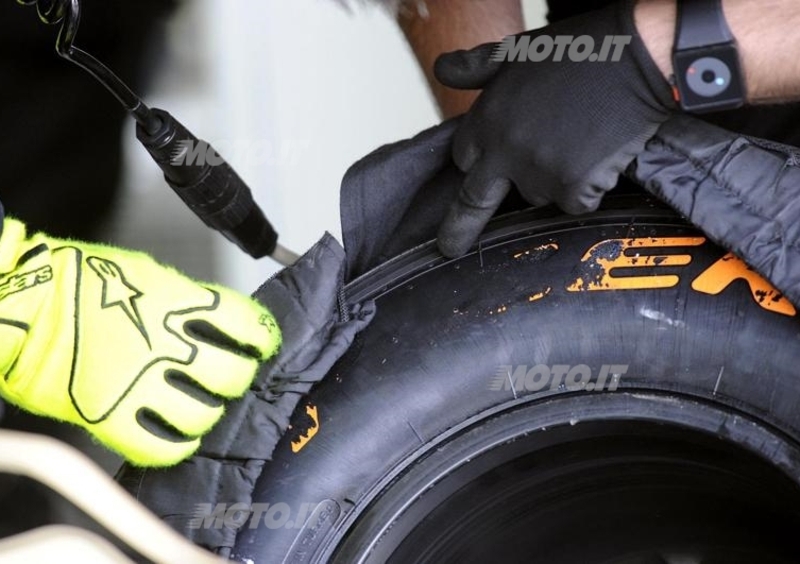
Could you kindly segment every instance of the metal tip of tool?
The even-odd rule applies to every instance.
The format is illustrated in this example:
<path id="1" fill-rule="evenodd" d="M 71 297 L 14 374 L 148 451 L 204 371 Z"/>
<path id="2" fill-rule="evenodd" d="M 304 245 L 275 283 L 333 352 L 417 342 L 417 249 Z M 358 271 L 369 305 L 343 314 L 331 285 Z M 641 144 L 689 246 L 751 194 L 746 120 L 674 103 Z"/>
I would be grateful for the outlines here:
<path id="1" fill-rule="evenodd" d="M 279 244 L 276 244 L 275 249 L 271 255 L 270 255 L 275 261 L 284 266 L 291 266 L 299 260 L 300 256 L 292 251 L 287 249 Z"/>

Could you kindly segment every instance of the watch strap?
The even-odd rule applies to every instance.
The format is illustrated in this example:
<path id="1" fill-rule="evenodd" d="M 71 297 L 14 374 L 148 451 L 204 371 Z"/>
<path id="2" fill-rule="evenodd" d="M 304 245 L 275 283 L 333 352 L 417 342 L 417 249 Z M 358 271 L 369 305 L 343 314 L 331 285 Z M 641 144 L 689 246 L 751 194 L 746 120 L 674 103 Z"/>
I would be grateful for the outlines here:
<path id="1" fill-rule="evenodd" d="M 678 0 L 677 7 L 677 20 L 674 50 L 678 51 L 719 44 L 734 42 L 734 37 L 726 21 L 722 7 L 722 0 Z"/>

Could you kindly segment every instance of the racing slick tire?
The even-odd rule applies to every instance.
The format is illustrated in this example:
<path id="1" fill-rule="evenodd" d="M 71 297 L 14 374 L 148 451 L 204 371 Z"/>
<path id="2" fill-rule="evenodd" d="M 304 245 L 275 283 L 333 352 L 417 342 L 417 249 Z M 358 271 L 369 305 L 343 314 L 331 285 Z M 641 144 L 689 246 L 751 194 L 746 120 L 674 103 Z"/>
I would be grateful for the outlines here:
<path id="1" fill-rule="evenodd" d="M 286 434 L 256 485 L 254 499 L 263 509 L 239 530 L 233 560 L 259 563 L 532 563 L 563 564 L 800 562 L 800 408 L 800 328 L 794 307 L 766 281 L 663 206 L 641 194 L 611 194 L 597 213 L 579 217 L 561 215 L 551 209 L 527 210 L 495 219 L 475 250 L 456 260 L 443 259 L 432 242 L 387 262 L 347 285 L 348 301 L 377 300 L 377 316 L 321 384 L 300 405 Z"/>

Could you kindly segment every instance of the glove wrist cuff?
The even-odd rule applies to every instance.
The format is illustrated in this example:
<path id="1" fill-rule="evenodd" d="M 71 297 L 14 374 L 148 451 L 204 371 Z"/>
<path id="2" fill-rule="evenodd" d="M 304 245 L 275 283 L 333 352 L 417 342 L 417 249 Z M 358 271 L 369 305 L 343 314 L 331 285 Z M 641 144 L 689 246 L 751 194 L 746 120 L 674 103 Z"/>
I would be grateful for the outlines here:
<path id="1" fill-rule="evenodd" d="M 0 238 L 0 276 L 6 275 L 16 268 L 18 259 L 22 251 L 23 244 L 26 240 L 27 235 L 25 225 L 21 222 L 10 217 L 6 217 L 3 222 L 2 231 Z"/>

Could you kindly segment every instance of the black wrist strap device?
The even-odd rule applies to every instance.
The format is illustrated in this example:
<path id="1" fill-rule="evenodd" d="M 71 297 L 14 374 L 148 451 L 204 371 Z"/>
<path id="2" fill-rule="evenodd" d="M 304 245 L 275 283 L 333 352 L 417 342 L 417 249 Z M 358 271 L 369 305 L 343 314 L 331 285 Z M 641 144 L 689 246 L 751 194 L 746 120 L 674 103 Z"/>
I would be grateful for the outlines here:
<path id="1" fill-rule="evenodd" d="M 736 41 L 726 22 L 720 0 L 677 0 L 678 9 L 675 38 L 672 55 L 674 72 L 673 83 L 676 89 L 679 104 L 684 111 L 697 113 L 732 109 L 742 106 L 745 101 L 745 86 Z"/>

